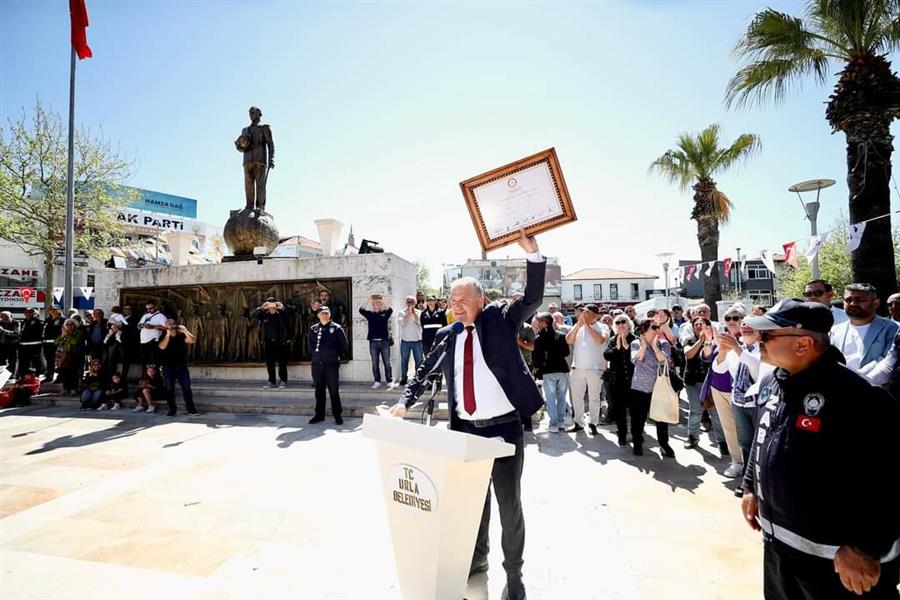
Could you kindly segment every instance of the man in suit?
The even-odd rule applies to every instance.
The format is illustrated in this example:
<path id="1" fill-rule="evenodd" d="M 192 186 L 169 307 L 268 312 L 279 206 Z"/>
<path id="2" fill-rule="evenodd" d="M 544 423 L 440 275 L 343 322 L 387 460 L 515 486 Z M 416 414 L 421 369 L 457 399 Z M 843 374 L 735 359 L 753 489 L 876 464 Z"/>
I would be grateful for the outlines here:
<path id="1" fill-rule="evenodd" d="M 417 398 L 428 374 L 446 349 L 446 356 L 440 366 L 447 381 L 451 430 L 492 438 L 500 437 L 517 448 L 514 456 L 498 459 L 494 462 L 491 481 L 496 493 L 502 527 L 503 566 L 507 574 L 506 598 L 520 600 L 526 597 L 522 576 L 524 541 L 524 521 L 520 497 L 520 482 L 523 466 L 523 440 L 522 417 L 529 417 L 542 406 L 542 399 L 518 348 L 517 335 L 521 323 L 531 318 L 543 300 L 546 261 L 540 254 L 536 240 L 523 232 L 519 244 L 527 254 L 527 281 L 523 297 L 510 302 L 496 302 L 487 305 L 481 284 L 473 278 L 461 278 L 451 285 L 451 310 L 455 319 L 465 325 L 460 333 L 454 333 L 452 327 L 444 327 L 436 333 L 434 349 L 424 361 L 406 388 L 400 401 L 391 410 L 392 415 L 402 417 Z M 489 543 L 488 535 L 492 493 L 489 486 L 469 575 L 487 570 Z"/>
<path id="2" fill-rule="evenodd" d="M 830 337 L 831 343 L 843 353 L 848 367 L 864 375 L 873 369 L 889 352 L 900 324 L 876 315 L 876 311 L 880 303 L 876 290 L 871 284 L 855 283 L 846 286 L 844 293 L 845 308 L 849 321 L 837 324 L 831 330 Z"/>

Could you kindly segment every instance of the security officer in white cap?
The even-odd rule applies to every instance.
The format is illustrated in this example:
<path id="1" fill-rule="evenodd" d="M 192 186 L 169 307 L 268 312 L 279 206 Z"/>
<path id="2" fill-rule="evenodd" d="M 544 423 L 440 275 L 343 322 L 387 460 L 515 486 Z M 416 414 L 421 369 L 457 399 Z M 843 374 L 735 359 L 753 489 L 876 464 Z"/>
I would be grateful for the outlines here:
<path id="1" fill-rule="evenodd" d="M 314 424 L 323 421 L 325 416 L 325 400 L 326 388 L 331 399 L 332 415 L 338 425 L 343 424 L 342 409 L 339 392 L 339 377 L 340 357 L 348 345 L 348 341 L 345 333 L 341 326 L 331 320 L 331 309 L 327 306 L 321 306 L 316 313 L 319 321 L 310 328 L 309 341 L 309 348 L 312 363 L 311 368 L 315 389 L 316 406 L 315 414 L 309 423 Z"/>
<path id="2" fill-rule="evenodd" d="M 743 480 L 742 516 L 753 529 L 764 532 L 764 593 L 767 600 L 831 600 L 847 598 L 898 599 L 898 577 L 900 573 L 900 461 L 896 430 L 900 417 L 898 401 L 845 366 L 841 353 L 829 343 L 828 333 L 833 323 L 832 313 L 824 305 L 789 298 L 762 316 L 745 318 L 744 323 L 760 332 L 762 360 L 778 367 L 761 381 L 760 400 L 766 400 Z"/>

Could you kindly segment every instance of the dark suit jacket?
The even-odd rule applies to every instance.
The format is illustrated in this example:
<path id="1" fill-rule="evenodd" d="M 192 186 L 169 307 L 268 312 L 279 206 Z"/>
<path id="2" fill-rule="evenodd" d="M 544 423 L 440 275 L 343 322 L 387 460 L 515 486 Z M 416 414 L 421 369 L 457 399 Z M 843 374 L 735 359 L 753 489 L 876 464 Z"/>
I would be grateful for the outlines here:
<path id="1" fill-rule="evenodd" d="M 531 318 L 543 301 L 546 261 L 539 263 L 527 262 L 527 279 L 523 297 L 508 303 L 501 301 L 488 304 L 474 322 L 485 360 L 512 405 L 524 417 L 530 416 L 542 406 L 543 400 L 516 343 L 516 337 L 521 323 Z M 461 428 L 456 410 L 455 376 L 455 344 L 457 337 L 452 331 L 452 325 L 439 330 L 436 335 L 433 349 L 422 363 L 403 393 L 402 400 L 408 408 L 414 404 L 424 384 L 425 377 L 433 368 L 443 351 L 440 345 L 447 338 L 446 355 L 440 367 L 447 381 L 448 402 L 450 417 L 450 428 L 456 430 Z"/>

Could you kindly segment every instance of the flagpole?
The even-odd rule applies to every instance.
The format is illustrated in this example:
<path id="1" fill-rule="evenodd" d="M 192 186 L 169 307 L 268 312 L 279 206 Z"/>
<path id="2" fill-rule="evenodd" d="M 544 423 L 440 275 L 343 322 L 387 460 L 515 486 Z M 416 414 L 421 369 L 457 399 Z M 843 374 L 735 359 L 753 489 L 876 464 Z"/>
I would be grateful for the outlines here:
<path id="1" fill-rule="evenodd" d="M 74 127 L 75 105 L 75 86 L 76 52 L 73 44 L 71 50 L 69 98 L 68 149 L 67 180 L 66 219 L 65 248 L 64 309 L 74 308 Z"/>

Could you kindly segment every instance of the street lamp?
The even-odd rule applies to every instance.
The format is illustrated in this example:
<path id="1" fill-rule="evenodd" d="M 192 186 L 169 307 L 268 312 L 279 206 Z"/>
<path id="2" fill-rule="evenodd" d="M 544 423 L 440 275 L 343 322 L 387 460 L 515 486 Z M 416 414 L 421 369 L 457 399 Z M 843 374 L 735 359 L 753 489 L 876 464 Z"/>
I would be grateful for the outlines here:
<path id="1" fill-rule="evenodd" d="M 669 294 L 669 260 L 675 255 L 671 252 L 662 252 L 655 255 L 662 261 L 663 270 L 664 268 L 665 288 L 665 296 L 668 300 Z"/>
<path id="2" fill-rule="evenodd" d="M 811 232 L 811 236 L 817 235 L 817 216 L 820 206 L 819 199 L 821 190 L 833 186 L 836 182 L 832 179 L 816 179 L 798 183 L 789 187 L 787 191 L 797 193 L 805 212 L 807 218 L 810 222 Z M 812 265 L 812 273 L 813 279 L 819 279 L 819 271 L 818 254 L 813 258 Z M 814 201 L 807 202 L 803 200 L 802 192 L 816 191 L 816 196 Z"/>

